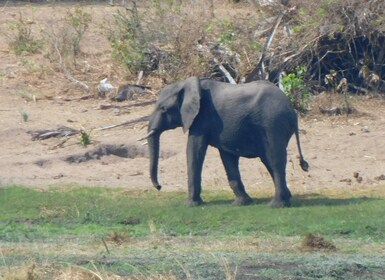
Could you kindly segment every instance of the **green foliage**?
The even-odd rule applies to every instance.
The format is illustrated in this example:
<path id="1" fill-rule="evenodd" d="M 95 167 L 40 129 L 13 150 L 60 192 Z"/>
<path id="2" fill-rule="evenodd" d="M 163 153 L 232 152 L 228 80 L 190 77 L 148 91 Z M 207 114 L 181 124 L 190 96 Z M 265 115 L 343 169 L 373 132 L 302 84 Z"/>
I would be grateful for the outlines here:
<path id="1" fill-rule="evenodd" d="M 207 26 L 205 30 L 206 32 L 212 36 L 214 35 L 216 37 L 216 41 L 221 44 L 227 47 L 231 47 L 234 42 L 235 42 L 236 38 L 236 33 L 234 22 L 230 19 L 223 19 L 219 20 L 211 21 Z"/>
<path id="2" fill-rule="evenodd" d="M 230 46 L 234 43 L 236 34 L 234 27 L 233 22 L 229 20 L 223 20 L 219 22 L 220 34 L 218 40 L 218 42 L 226 46 Z"/>
<path id="3" fill-rule="evenodd" d="M 120 10 L 114 15 L 112 24 L 107 25 L 107 37 L 111 45 L 113 58 L 118 62 L 125 66 L 129 75 L 135 74 L 137 71 L 141 70 L 158 74 L 170 81 L 181 79 L 193 75 L 201 75 L 206 70 L 205 67 L 208 63 L 200 53 L 196 51 L 196 45 L 198 41 L 205 37 L 207 19 L 204 15 L 208 13 L 207 9 L 203 9 L 201 5 L 194 5 L 190 7 L 188 13 L 182 9 L 187 7 L 178 1 L 162 1 L 154 0 L 141 4 L 141 8 L 137 9 L 134 0 L 130 9 Z M 153 12 L 147 13 L 150 9 Z"/>
<path id="4" fill-rule="evenodd" d="M 84 11 L 82 7 L 78 6 L 73 12 L 71 11 L 67 12 L 67 18 L 68 22 L 72 27 L 74 31 L 72 38 L 72 48 L 75 56 L 79 54 L 80 50 L 80 45 L 81 39 L 82 39 L 92 20 L 92 18 L 91 14 Z"/>
<path id="5" fill-rule="evenodd" d="M 37 190 L 16 186 L 0 187 L 0 241 L 2 245 L 2 261 L 0 265 L 0 277 L 5 270 L 13 271 L 32 260 L 42 273 L 44 268 L 50 269 L 41 280 L 53 274 L 53 268 L 60 269 L 59 261 L 67 267 L 79 266 L 111 276 L 111 272 L 137 279 L 152 279 L 152 275 L 175 275 L 172 279 L 235 279 L 241 279 L 245 274 L 254 278 L 284 279 L 313 278 L 322 279 L 383 279 L 384 258 L 381 249 L 384 239 L 385 226 L 383 222 L 384 197 L 380 195 L 376 197 L 364 196 L 345 198 L 334 198 L 318 195 L 303 196 L 293 200 L 293 207 L 289 209 L 271 209 L 266 204 L 269 198 L 259 198 L 253 205 L 242 207 L 230 205 L 234 195 L 230 192 L 205 192 L 204 197 L 207 203 L 199 207 L 186 208 L 183 204 L 186 194 L 182 192 L 137 191 L 122 189 L 71 187 L 56 189 Z M 336 245 L 336 252 L 319 251 L 302 253 L 301 244 L 305 237 L 312 234 L 323 237 Z"/>
<path id="6" fill-rule="evenodd" d="M 317 17 L 322 18 L 326 16 L 327 14 L 327 10 L 323 7 L 319 7 L 316 11 L 316 13 Z"/>
<path id="7" fill-rule="evenodd" d="M 19 14 L 18 21 L 12 23 L 7 26 L 9 30 L 17 32 L 15 36 L 10 43 L 10 46 L 14 51 L 17 55 L 28 53 L 38 53 L 42 49 L 43 45 L 43 41 L 33 38 L 32 32 L 31 25 L 26 22 L 23 18 L 21 14 Z"/>
<path id="8" fill-rule="evenodd" d="M 296 25 L 291 28 L 293 32 L 298 34 L 302 32 L 304 30 L 304 26 L 302 25 Z"/>
<path id="9" fill-rule="evenodd" d="M 306 67 L 296 66 L 296 73 L 290 73 L 283 76 L 281 81 L 284 91 L 288 97 L 293 106 L 299 111 L 303 113 L 307 111 L 308 105 L 310 100 L 310 96 L 309 92 L 307 92 L 304 80 L 304 76 L 307 70 Z"/>
<path id="10" fill-rule="evenodd" d="M 34 59 L 31 58 L 26 55 L 25 56 L 25 52 L 21 54 L 20 54 L 19 58 L 18 63 L 24 67 L 31 73 L 35 73 L 44 71 L 43 67 Z"/>
<path id="11" fill-rule="evenodd" d="M 112 54 L 114 59 L 124 64 L 130 73 L 140 70 L 142 70 L 142 65 L 144 61 L 145 57 L 144 53 L 147 47 L 146 42 L 142 37 L 141 28 L 141 24 L 138 11 L 135 7 L 134 9 L 125 11 L 119 10 L 114 16 L 114 28 L 109 31 L 108 39 L 109 39 L 112 49 Z"/>
<path id="12" fill-rule="evenodd" d="M 80 144 L 85 147 L 89 145 L 91 142 L 91 138 L 90 134 L 85 131 L 81 131 L 80 138 Z"/>
<path id="13" fill-rule="evenodd" d="M 25 111 L 21 111 L 20 113 L 24 122 L 27 122 L 29 118 L 29 114 Z"/>
<path id="14" fill-rule="evenodd" d="M 92 21 L 92 17 L 90 13 L 85 12 L 83 8 L 80 6 L 72 10 L 67 11 L 65 19 L 57 22 L 51 26 L 47 30 L 43 30 L 45 38 L 49 46 L 47 56 L 50 62 L 57 65 L 58 69 L 62 70 L 66 67 L 66 71 L 76 65 L 76 60 L 80 53 L 80 44 Z"/>
<path id="15" fill-rule="evenodd" d="M 214 192 L 204 195 L 208 203 L 200 207 L 188 208 L 183 205 L 186 193 L 131 192 L 98 188 L 75 188 L 64 191 L 57 190 L 41 191 L 17 187 L 0 188 L 0 239 L 8 239 L 29 229 L 25 234 L 41 237 L 51 234 L 79 234 L 96 233 L 103 234 L 113 229 L 117 231 L 128 230 L 130 236 L 147 236 L 155 233 L 175 236 L 215 236 L 219 237 L 232 236 L 276 235 L 281 236 L 302 236 L 308 233 L 319 233 L 328 237 L 348 236 L 352 238 L 364 238 L 374 240 L 382 240 L 385 236 L 385 224 L 381 223 L 385 204 L 385 200 L 364 197 L 341 199 L 335 199 L 319 196 L 309 196 L 294 200 L 292 209 L 273 209 L 267 206 L 268 198 L 258 199 L 256 204 L 246 207 L 237 207 L 230 205 L 234 195 L 229 192 Z"/>

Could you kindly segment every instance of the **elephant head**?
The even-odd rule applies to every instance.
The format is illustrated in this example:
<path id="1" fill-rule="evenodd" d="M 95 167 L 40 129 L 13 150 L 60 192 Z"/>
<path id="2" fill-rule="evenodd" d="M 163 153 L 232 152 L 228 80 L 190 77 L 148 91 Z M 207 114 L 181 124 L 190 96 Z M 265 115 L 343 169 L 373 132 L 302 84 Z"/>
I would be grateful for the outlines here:
<path id="1" fill-rule="evenodd" d="M 160 191 L 161 187 L 158 181 L 159 144 L 160 136 L 163 131 L 173 129 L 177 127 L 183 127 L 184 132 L 188 131 L 199 112 L 200 106 L 200 101 L 201 91 L 199 77 L 192 77 L 182 81 L 166 86 L 160 93 L 159 98 L 155 106 L 155 109 L 151 115 L 148 127 L 148 133 L 146 137 L 148 141 L 150 161 L 150 175 L 153 186 Z"/>

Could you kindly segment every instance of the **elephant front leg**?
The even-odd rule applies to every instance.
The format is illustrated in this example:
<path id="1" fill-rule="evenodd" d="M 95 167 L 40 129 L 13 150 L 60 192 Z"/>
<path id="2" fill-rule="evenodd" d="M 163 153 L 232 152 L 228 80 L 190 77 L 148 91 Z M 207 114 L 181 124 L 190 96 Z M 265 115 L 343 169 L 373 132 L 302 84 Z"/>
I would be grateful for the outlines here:
<path id="1" fill-rule="evenodd" d="M 201 178 L 202 168 L 205 156 L 207 149 L 207 143 L 203 137 L 193 136 L 195 135 L 189 135 L 187 146 L 187 161 L 188 183 L 188 198 L 186 202 L 186 206 L 197 206 L 203 203 L 203 201 L 201 198 Z"/>
<path id="2" fill-rule="evenodd" d="M 245 190 L 245 187 L 241 179 L 239 168 L 239 157 L 228 153 L 224 151 L 220 150 L 220 154 L 223 164 L 225 168 L 230 187 L 231 187 L 236 197 L 236 199 L 234 202 L 235 205 L 247 205 L 252 203 L 252 200 Z"/>

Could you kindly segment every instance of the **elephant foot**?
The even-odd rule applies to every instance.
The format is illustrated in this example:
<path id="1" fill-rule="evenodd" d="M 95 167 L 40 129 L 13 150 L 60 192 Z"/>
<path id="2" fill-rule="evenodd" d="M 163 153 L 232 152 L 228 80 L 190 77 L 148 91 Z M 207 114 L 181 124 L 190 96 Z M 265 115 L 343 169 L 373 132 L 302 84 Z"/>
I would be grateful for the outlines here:
<path id="1" fill-rule="evenodd" d="M 204 203 L 202 199 L 200 198 L 196 200 L 191 199 L 187 199 L 185 203 L 185 206 L 190 207 L 195 207 L 203 204 Z"/>
<path id="2" fill-rule="evenodd" d="M 275 208 L 280 208 L 289 207 L 291 206 L 290 199 L 284 200 L 280 198 L 274 198 L 269 204 L 270 207 Z"/>
<path id="3" fill-rule="evenodd" d="M 249 205 L 253 203 L 252 197 L 251 199 L 249 196 L 245 196 L 243 197 L 237 197 L 233 203 L 233 205 L 240 206 Z"/>

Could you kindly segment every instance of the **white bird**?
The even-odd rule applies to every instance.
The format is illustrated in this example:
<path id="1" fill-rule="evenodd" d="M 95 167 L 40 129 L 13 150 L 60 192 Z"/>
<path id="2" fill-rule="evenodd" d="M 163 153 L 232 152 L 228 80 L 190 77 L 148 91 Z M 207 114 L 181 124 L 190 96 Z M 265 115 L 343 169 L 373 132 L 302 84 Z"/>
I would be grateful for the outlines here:
<path id="1" fill-rule="evenodd" d="M 98 86 L 98 90 L 100 94 L 100 95 L 104 96 L 107 93 L 113 90 L 115 90 L 115 87 L 108 82 L 106 77 L 105 79 L 101 80 Z"/>

